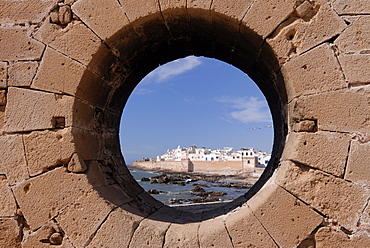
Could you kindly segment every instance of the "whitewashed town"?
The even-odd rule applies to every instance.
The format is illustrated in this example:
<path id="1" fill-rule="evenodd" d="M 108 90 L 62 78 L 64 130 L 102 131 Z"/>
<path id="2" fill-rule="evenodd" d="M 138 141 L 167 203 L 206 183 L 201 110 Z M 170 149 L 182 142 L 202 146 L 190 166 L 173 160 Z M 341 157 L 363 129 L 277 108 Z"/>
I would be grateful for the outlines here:
<path id="1" fill-rule="evenodd" d="M 224 147 L 224 149 L 217 149 L 213 150 L 203 147 L 198 149 L 196 145 L 192 145 L 187 148 L 184 148 L 179 146 L 175 149 L 169 150 L 164 154 L 160 156 L 157 156 L 156 161 L 180 161 L 184 159 L 188 159 L 192 161 L 241 161 L 244 159 L 249 159 L 254 160 L 253 164 L 257 166 L 265 167 L 268 163 L 271 157 L 269 153 L 256 150 L 253 148 L 242 148 L 236 151 L 235 151 L 233 147 Z"/>
<path id="2" fill-rule="evenodd" d="M 176 149 L 168 150 L 163 155 L 159 155 L 155 158 L 144 158 L 140 161 L 135 161 L 133 165 L 150 169 L 161 169 L 177 171 L 186 171 L 190 172 L 194 171 L 203 172 L 208 172 L 220 170 L 237 170 L 244 171 L 259 167 L 266 167 L 271 157 L 270 153 L 259 151 L 253 148 L 242 148 L 235 151 L 233 147 L 225 147 L 222 149 L 214 149 L 214 150 L 203 147 L 199 148 L 195 145 L 187 147 L 178 146 Z"/>

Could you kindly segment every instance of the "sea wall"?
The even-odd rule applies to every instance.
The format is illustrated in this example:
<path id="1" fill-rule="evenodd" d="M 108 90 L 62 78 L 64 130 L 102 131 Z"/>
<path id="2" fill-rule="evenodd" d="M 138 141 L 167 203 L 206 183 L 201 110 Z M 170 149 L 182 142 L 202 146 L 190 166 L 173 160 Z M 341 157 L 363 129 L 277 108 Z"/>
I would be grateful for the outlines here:
<path id="1" fill-rule="evenodd" d="M 199 172 L 217 172 L 236 173 L 241 172 L 244 170 L 253 170 L 255 164 L 249 163 L 244 163 L 244 167 L 242 161 L 197 161 L 184 160 L 180 161 L 134 161 L 133 166 L 141 167 L 150 170 L 169 170 L 176 171 Z"/>

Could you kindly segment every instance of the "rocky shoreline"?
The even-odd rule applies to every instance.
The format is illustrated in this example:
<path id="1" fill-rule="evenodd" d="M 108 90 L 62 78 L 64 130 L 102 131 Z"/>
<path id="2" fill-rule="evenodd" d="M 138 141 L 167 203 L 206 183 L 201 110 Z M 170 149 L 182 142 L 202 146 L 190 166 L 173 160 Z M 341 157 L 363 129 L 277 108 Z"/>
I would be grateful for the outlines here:
<path id="1" fill-rule="evenodd" d="M 173 184 L 183 186 L 190 184 L 195 187 L 191 191 L 193 196 L 197 198 L 187 199 L 171 199 L 170 204 L 182 204 L 191 202 L 194 203 L 205 203 L 222 201 L 220 197 L 228 193 L 220 191 L 208 191 L 206 190 L 209 186 L 202 184 L 196 182 L 203 181 L 211 183 L 215 186 L 220 187 L 234 188 L 238 190 L 251 188 L 258 177 L 249 173 L 234 175 L 229 175 L 209 174 L 189 172 L 177 172 L 160 170 L 162 171 L 155 171 L 155 173 L 159 173 L 161 174 L 150 177 L 144 177 L 139 180 L 149 182 L 154 185 L 159 184 L 166 184 L 168 185 Z M 147 191 L 150 194 L 155 194 L 168 193 L 155 189 L 151 189 Z M 130 170 L 143 170 L 142 168 L 134 167 L 130 166 Z"/>

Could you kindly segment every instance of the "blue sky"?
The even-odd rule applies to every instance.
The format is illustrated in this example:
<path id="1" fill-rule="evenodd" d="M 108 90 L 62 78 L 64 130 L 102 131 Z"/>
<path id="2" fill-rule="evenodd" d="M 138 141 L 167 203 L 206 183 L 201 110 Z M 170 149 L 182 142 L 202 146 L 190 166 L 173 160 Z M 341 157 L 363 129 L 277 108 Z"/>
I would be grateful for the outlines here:
<path id="1" fill-rule="evenodd" d="M 214 149 L 233 146 L 236 150 L 245 147 L 253 147 L 262 151 L 271 152 L 273 137 L 272 119 L 265 98 L 255 83 L 244 73 L 238 69 L 226 63 L 211 58 L 189 56 L 160 66 L 145 77 L 134 90 L 127 103 L 121 119 L 120 130 L 121 149 L 127 164 L 130 165 L 135 160 L 161 155 L 169 149 L 175 149 L 178 145 L 185 147 L 192 145 Z"/>

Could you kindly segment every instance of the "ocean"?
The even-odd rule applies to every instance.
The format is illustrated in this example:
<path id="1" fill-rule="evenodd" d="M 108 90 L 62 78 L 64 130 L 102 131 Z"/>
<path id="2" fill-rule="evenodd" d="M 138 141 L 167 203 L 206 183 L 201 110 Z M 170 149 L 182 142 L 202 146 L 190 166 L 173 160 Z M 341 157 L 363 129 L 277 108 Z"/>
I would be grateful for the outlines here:
<path id="1" fill-rule="evenodd" d="M 172 205 L 171 199 L 194 199 L 200 197 L 193 195 L 191 191 L 196 186 L 193 184 L 201 184 L 205 191 L 214 191 L 223 192 L 227 194 L 223 196 L 217 196 L 223 201 L 229 201 L 234 199 L 246 193 L 250 189 L 240 189 L 224 187 L 219 187 L 218 184 L 220 183 L 213 183 L 201 180 L 194 182 L 190 182 L 185 184 L 185 186 L 181 186 L 174 184 L 152 184 L 148 181 L 141 181 L 140 179 L 144 177 L 147 178 L 162 174 L 151 171 L 131 170 L 132 175 L 145 191 L 152 190 L 162 191 L 166 193 L 152 194 L 153 197 L 167 205 Z M 183 203 L 192 203 L 192 201 L 183 201 Z M 220 180 L 220 182 L 230 182 L 227 180 Z"/>

